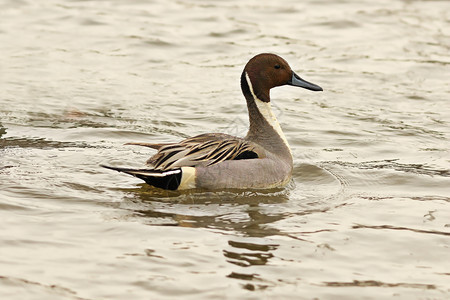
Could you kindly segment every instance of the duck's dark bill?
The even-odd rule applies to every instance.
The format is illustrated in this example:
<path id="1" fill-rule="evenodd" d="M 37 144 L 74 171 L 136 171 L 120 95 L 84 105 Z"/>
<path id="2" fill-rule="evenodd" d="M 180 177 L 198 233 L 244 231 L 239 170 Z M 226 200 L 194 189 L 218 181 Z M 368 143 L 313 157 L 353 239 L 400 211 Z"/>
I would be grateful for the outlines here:
<path id="1" fill-rule="evenodd" d="M 323 91 L 323 89 L 319 86 L 315 84 L 309 82 L 301 78 L 300 78 L 294 71 L 291 79 L 288 83 L 289 85 L 296 86 L 308 89 L 314 91 Z"/>

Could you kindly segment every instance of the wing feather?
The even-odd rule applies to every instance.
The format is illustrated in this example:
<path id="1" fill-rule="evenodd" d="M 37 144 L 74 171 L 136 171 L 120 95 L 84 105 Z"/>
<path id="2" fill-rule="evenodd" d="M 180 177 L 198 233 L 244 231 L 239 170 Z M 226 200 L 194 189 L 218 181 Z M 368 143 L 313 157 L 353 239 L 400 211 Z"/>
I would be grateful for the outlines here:
<path id="1" fill-rule="evenodd" d="M 232 160 L 245 153 L 250 152 L 255 153 L 249 158 L 260 158 L 263 154 L 259 146 L 249 141 L 239 138 L 223 134 L 205 134 L 186 139 L 178 143 L 172 144 L 162 145 L 157 153 L 148 160 L 147 164 L 151 165 L 155 170 L 168 170 L 185 166 L 189 166 L 193 167 L 199 165 L 210 166 L 228 160 Z"/>

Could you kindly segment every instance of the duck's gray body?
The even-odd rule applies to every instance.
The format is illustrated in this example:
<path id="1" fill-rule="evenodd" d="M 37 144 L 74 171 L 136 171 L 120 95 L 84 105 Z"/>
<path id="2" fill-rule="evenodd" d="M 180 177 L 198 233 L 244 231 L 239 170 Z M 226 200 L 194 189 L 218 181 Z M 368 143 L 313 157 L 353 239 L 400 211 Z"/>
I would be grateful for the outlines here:
<path id="1" fill-rule="evenodd" d="M 254 164 L 252 159 L 244 160 L 227 160 L 222 163 L 208 167 L 196 167 L 196 187 L 206 189 L 225 189 L 229 188 L 238 189 L 258 189 L 284 187 L 291 178 L 292 170 L 292 163 L 280 160 L 276 155 L 269 153 L 267 158 L 258 159 L 258 164 Z"/>
<path id="2" fill-rule="evenodd" d="M 147 168 L 141 169 L 130 169 L 104 166 L 104 167 L 133 175 L 156 187 L 173 190 L 191 189 L 196 188 L 213 190 L 232 189 L 258 189 L 283 187 L 288 183 L 291 177 L 293 165 L 292 155 L 286 139 L 271 109 L 269 91 L 272 87 L 288 84 L 318 91 L 323 90 L 318 86 L 303 80 L 292 71 L 286 61 L 273 54 L 260 54 L 251 59 L 247 64 L 241 76 L 241 87 L 246 100 L 249 113 L 250 128 L 246 137 L 240 138 L 224 134 L 217 133 L 205 134 L 186 139 L 178 143 L 164 144 L 129 143 L 153 148 L 159 151 L 147 161 Z"/>

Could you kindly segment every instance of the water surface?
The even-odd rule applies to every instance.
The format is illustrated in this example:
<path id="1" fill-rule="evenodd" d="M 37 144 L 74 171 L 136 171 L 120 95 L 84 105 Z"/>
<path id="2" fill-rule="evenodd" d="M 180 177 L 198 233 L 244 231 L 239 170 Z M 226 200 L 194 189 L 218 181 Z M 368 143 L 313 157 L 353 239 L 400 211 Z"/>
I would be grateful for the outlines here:
<path id="1" fill-rule="evenodd" d="M 5 299 L 256 299 L 276 297 L 280 299 L 446 299 L 450 297 L 450 228 L 449 91 L 450 6 L 448 1 L 251 1 L 72 1 L 66 0 L 24 1 L 3 0 L 0 5 L 0 220 L 0 295 Z M 168 142 L 211 131 L 244 135 L 248 124 L 246 106 L 240 91 L 239 77 L 247 60 L 261 52 L 275 52 L 285 58 L 299 75 L 325 88 L 321 94 L 285 86 L 272 90 L 273 106 L 294 154 L 294 179 L 285 190 L 172 193 L 151 188 L 134 178 L 100 168 L 99 164 L 141 166 L 152 153 L 150 149 L 122 145 L 129 141 Z"/>

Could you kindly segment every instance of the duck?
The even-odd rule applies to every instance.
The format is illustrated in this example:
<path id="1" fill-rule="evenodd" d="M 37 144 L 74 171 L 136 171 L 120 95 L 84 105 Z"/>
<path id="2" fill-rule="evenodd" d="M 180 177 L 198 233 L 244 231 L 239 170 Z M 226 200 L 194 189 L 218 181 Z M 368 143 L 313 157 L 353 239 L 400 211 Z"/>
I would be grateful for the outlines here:
<path id="1" fill-rule="evenodd" d="M 292 177 L 293 165 L 293 157 L 287 140 L 271 107 L 270 90 L 275 87 L 286 85 L 303 88 L 313 91 L 324 91 L 321 87 L 303 79 L 292 70 L 287 61 L 275 54 L 269 53 L 262 53 L 251 58 L 245 66 L 240 77 L 241 90 L 246 100 L 249 117 L 249 129 L 246 137 L 238 137 L 222 133 L 205 133 L 173 143 L 149 143 L 133 142 L 125 144 L 148 147 L 158 151 L 148 159 L 144 168 L 130 168 L 101 165 L 102 167 L 131 175 L 143 180 L 148 184 L 154 187 L 167 190 L 178 190 L 201 189 L 205 190 L 246 189 L 260 189 L 283 188 L 288 184 Z"/>

